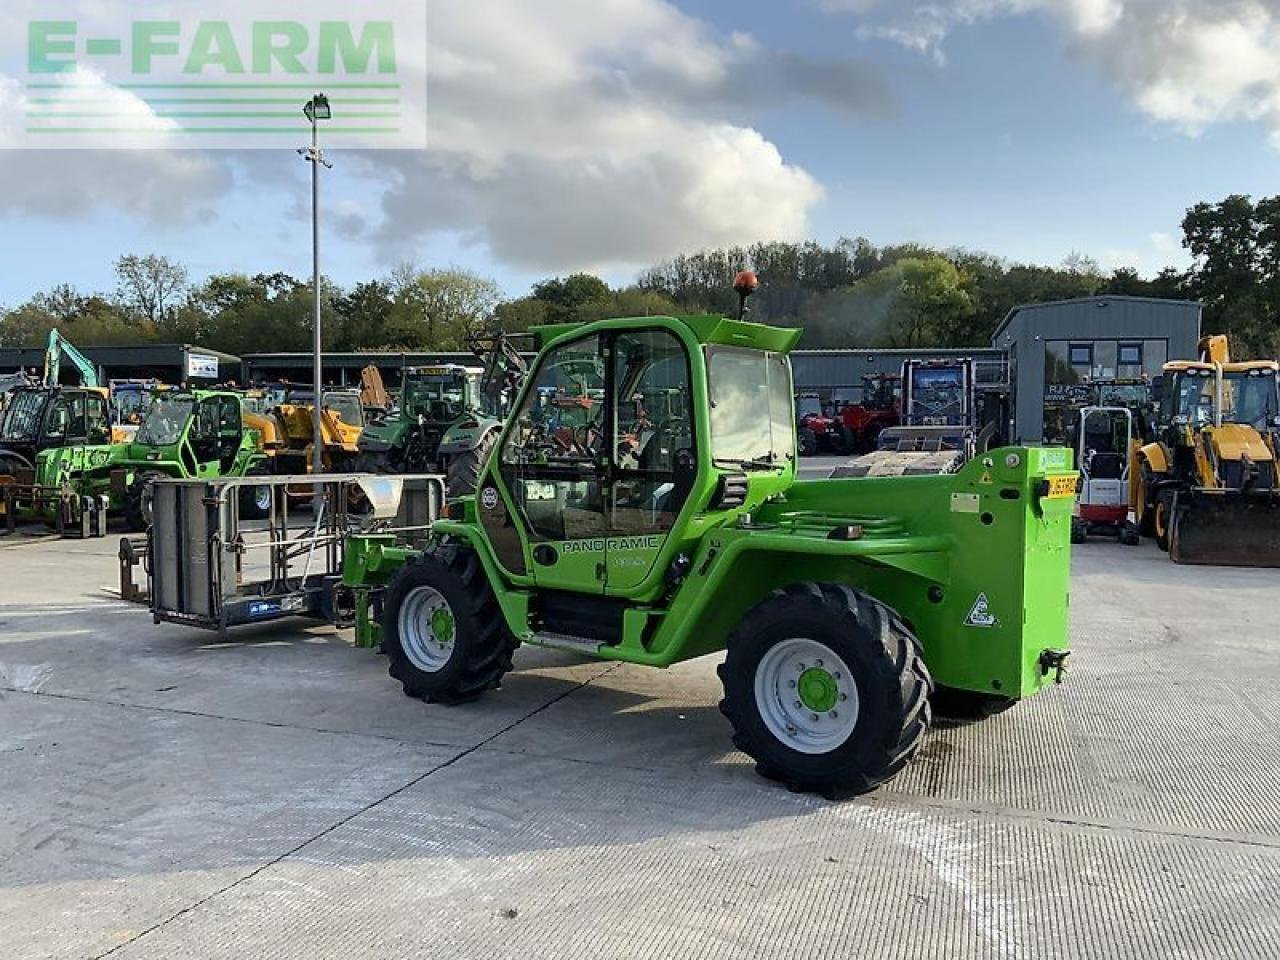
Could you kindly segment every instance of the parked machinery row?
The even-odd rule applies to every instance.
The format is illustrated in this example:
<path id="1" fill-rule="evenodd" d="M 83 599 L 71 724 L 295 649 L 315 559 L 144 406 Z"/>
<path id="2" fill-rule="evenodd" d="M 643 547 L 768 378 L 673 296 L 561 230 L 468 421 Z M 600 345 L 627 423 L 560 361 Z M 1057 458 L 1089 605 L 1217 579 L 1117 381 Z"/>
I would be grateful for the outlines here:
<path id="1" fill-rule="evenodd" d="M 99 387 L 93 366 L 55 332 L 51 334 L 43 381 L 12 383 L 0 421 L 0 483 L 8 489 L 0 510 L 25 512 L 53 521 L 56 504 L 106 503 L 110 512 L 123 514 L 132 529 L 142 530 L 148 522 L 151 484 L 160 477 L 183 478 L 306 475 L 313 464 L 315 398 L 313 388 L 285 383 L 257 385 L 249 389 L 188 390 L 142 381 L 115 381 L 113 390 Z M 363 390 L 326 389 L 320 413 L 323 465 L 328 472 L 448 473 L 451 493 L 470 492 L 502 422 L 498 418 L 521 382 L 525 363 L 506 337 L 494 335 L 471 340 L 485 364 L 479 368 L 449 367 L 406 371 L 401 392 L 394 398 L 383 389 L 376 367 L 365 370 Z M 58 386 L 58 363 L 64 353 L 75 361 L 85 386 Z M 268 495 L 266 488 L 243 487 L 246 514 L 264 514 Z M 380 405 L 366 412 L 365 398 Z"/>

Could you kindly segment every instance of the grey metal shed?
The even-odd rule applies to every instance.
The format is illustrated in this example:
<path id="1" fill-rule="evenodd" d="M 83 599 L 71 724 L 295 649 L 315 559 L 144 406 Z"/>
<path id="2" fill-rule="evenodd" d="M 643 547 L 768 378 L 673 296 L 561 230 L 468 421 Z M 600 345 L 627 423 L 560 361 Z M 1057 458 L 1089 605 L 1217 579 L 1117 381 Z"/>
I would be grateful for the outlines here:
<path id="1" fill-rule="evenodd" d="M 1046 436 L 1045 408 L 1053 399 L 1054 390 L 1091 380 L 1155 378 L 1168 360 L 1195 358 L 1200 335 L 1201 305 L 1197 302 L 1108 295 L 1022 306 L 1012 309 L 993 335 L 992 346 L 1008 354 L 1015 384 L 1014 439 L 1025 444 L 1059 439 Z"/>

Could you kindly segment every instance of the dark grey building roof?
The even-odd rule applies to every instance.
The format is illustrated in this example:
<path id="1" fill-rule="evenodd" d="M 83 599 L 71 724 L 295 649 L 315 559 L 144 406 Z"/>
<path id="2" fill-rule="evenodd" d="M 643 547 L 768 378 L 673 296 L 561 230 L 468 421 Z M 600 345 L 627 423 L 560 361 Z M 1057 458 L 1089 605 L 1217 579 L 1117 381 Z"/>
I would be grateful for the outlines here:
<path id="1" fill-rule="evenodd" d="M 76 346 L 95 365 L 108 368 L 147 367 L 184 367 L 186 358 L 190 353 L 216 357 L 221 366 L 231 367 L 240 364 L 240 358 L 224 352 L 193 344 L 155 344 Z M 43 364 L 45 346 L 15 348 L 0 348 L 0 370 L 21 366 L 39 366 Z"/>
<path id="2" fill-rule="evenodd" d="M 1202 305 L 1195 301 L 1104 294 L 1096 296 L 1044 302 L 1021 305 L 1010 310 L 992 335 L 992 345 L 998 345 L 999 339 L 1006 331 L 1015 318 L 1022 314 L 1040 311 L 1060 311 L 1092 306 L 1096 308 L 1112 303 L 1137 305 L 1142 304 L 1164 308 L 1173 307 L 1200 310 Z"/>

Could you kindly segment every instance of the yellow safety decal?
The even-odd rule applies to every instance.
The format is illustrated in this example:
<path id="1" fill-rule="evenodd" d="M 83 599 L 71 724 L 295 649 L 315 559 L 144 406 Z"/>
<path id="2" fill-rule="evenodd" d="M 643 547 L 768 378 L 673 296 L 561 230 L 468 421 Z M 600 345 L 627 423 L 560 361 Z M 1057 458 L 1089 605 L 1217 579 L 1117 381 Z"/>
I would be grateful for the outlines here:
<path id="1" fill-rule="evenodd" d="M 1047 477 L 1049 488 L 1045 498 L 1061 498 L 1072 497 L 1076 496 L 1077 478 L 1073 475 L 1059 475 Z"/>

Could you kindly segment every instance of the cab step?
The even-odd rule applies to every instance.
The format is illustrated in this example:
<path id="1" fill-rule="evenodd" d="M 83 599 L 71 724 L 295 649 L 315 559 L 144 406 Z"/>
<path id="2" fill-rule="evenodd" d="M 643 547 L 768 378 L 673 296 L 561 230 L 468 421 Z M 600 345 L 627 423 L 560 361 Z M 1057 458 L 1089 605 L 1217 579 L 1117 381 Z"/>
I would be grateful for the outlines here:
<path id="1" fill-rule="evenodd" d="M 607 645 L 599 640 L 574 636 L 567 634 L 551 631 L 541 631 L 534 634 L 530 639 L 530 644 L 571 652 L 597 654 L 600 649 Z"/>

